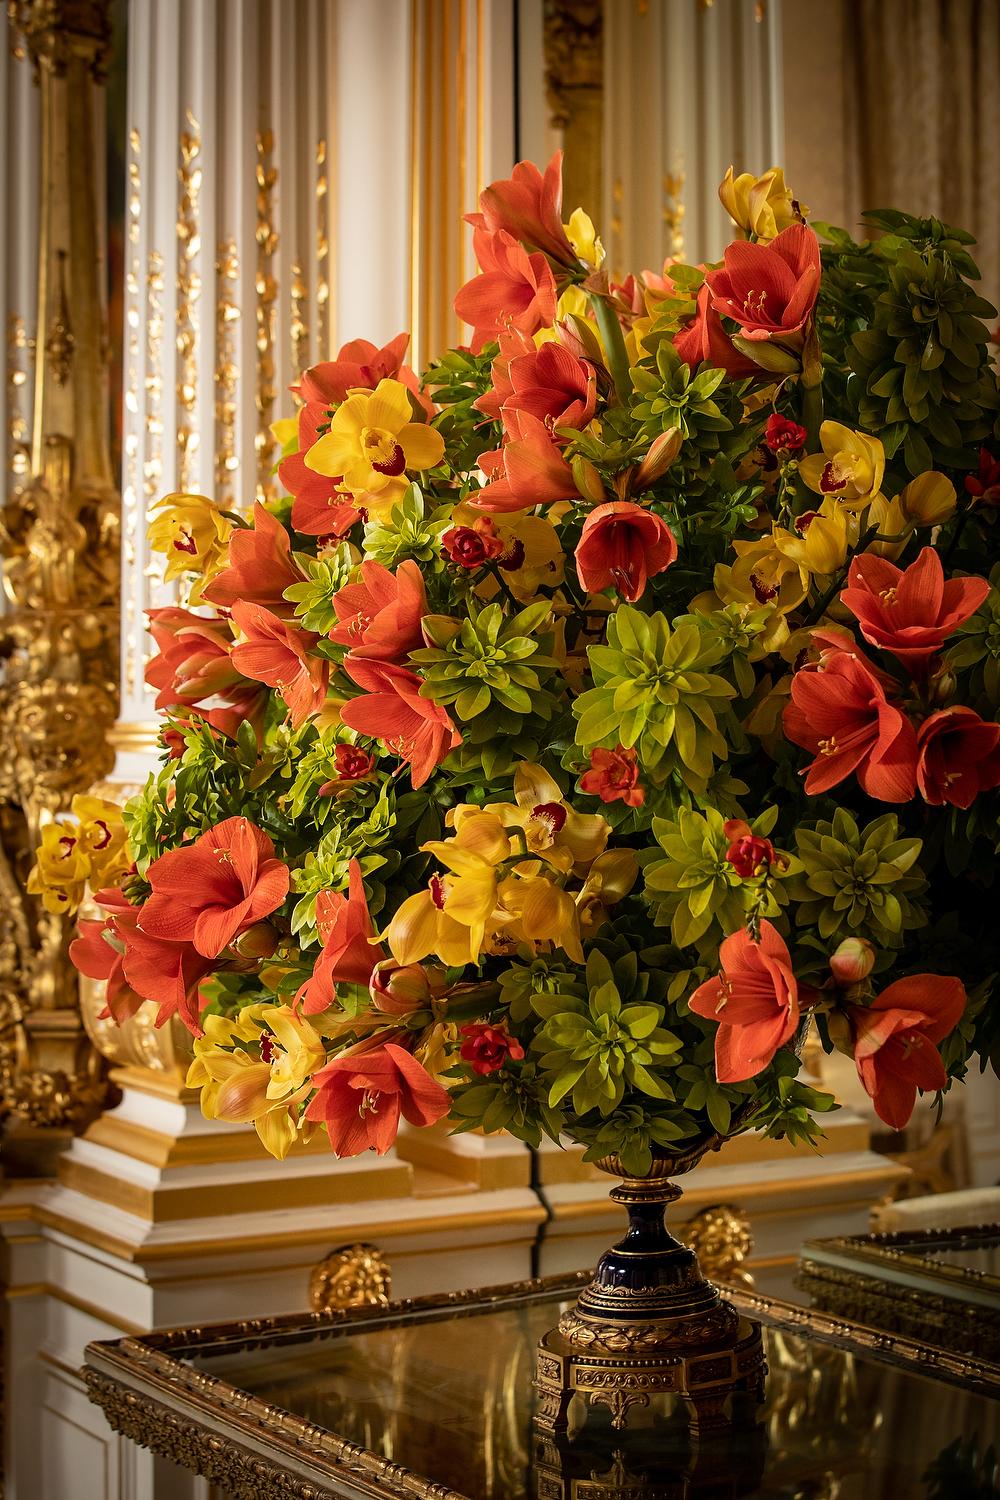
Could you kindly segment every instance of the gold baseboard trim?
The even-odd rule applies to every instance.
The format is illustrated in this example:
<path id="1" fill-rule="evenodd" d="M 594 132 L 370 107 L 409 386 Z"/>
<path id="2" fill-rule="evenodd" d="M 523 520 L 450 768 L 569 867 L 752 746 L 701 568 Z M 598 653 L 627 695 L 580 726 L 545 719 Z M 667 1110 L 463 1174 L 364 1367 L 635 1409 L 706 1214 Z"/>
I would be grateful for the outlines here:
<path id="1" fill-rule="evenodd" d="M 111 1112 L 99 1117 L 84 1134 L 84 1139 L 120 1153 L 125 1156 L 159 1168 L 230 1163 L 240 1161 L 267 1161 L 271 1159 L 252 1127 L 235 1134 L 214 1129 L 202 1135 L 174 1137 L 132 1122 L 119 1119 Z M 294 1155 L 331 1156 L 326 1134 L 318 1134 L 312 1141 L 296 1146 Z"/>
<path id="2" fill-rule="evenodd" d="M 110 1069 L 110 1079 L 120 1087 L 182 1103 L 196 1103 L 200 1096 L 198 1089 L 188 1089 L 184 1083 L 184 1074 L 179 1071 L 169 1072 L 151 1068 L 144 1068 L 128 1065 L 120 1065 Z"/>
<path id="3" fill-rule="evenodd" d="M 487 1153 L 480 1155 L 465 1153 L 456 1148 L 453 1138 L 447 1134 L 440 1134 L 432 1128 L 402 1135 L 396 1141 L 396 1154 L 402 1159 L 450 1178 L 466 1182 L 487 1191 L 530 1186 L 530 1157 L 511 1137 L 509 1154 Z"/>
<path id="4" fill-rule="evenodd" d="M 325 1204 L 361 1203 L 386 1198 L 406 1198 L 410 1196 L 411 1170 L 406 1163 L 392 1163 L 369 1173 L 341 1173 L 332 1168 L 329 1174 L 189 1186 L 172 1186 L 168 1184 L 150 1189 L 105 1172 L 98 1168 L 66 1158 L 60 1165 L 60 1181 L 68 1188 L 153 1224 L 286 1208 L 316 1207 Z"/>

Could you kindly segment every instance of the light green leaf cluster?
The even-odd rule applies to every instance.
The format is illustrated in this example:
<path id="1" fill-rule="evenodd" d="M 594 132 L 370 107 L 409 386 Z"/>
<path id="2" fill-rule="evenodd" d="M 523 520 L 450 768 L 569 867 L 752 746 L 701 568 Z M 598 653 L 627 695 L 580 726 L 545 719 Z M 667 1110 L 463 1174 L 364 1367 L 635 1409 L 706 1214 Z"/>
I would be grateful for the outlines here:
<path id="1" fill-rule="evenodd" d="M 285 589 L 284 597 L 295 605 L 295 615 L 305 629 L 326 636 L 337 620 L 332 598 L 347 581 L 353 564 L 349 546 L 345 543 L 334 550 L 313 558 L 305 554 L 296 554 L 296 561 L 308 577 L 302 582 Z"/>
<path id="2" fill-rule="evenodd" d="M 863 937 L 882 947 L 899 948 L 907 930 L 925 925 L 927 916 L 917 901 L 928 884 L 916 863 L 923 845 L 919 838 L 898 838 L 898 816 L 886 813 L 859 831 L 857 822 L 846 809 L 838 808 L 831 822 L 822 821 L 796 830 L 796 857 L 791 866 L 788 888 L 791 898 L 798 903 L 797 925 L 815 927 L 823 941 L 834 943 L 847 936 Z"/>
<path id="3" fill-rule="evenodd" d="M 450 508 L 428 517 L 421 489 L 415 484 L 409 486 L 402 500 L 392 507 L 388 518 L 366 522 L 364 537 L 365 558 L 376 561 L 393 571 L 405 560 L 413 559 L 425 565 L 443 566 L 440 553 L 440 538 L 451 525 Z"/>
<path id="4" fill-rule="evenodd" d="M 704 793 L 717 761 L 726 760 L 729 750 L 718 724 L 736 690 L 726 679 L 710 670 L 726 657 L 726 643 L 703 631 L 694 616 L 681 616 L 671 626 L 661 612 L 650 615 L 623 605 L 608 619 L 607 644 L 587 648 L 595 686 L 575 699 L 573 709 L 578 718 L 576 742 L 583 747 L 637 747 L 646 775 L 653 784 L 662 784 L 674 771 L 693 792 Z"/>

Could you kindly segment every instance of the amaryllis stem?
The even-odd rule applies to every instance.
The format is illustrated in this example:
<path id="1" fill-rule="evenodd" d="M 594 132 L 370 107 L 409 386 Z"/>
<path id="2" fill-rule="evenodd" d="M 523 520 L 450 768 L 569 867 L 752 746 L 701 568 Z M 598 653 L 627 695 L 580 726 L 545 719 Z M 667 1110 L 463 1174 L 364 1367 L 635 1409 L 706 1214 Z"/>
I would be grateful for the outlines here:
<path id="1" fill-rule="evenodd" d="M 588 293 L 589 298 L 601 336 L 609 369 L 619 403 L 627 409 L 631 396 L 631 379 L 623 332 L 615 311 L 607 299 L 595 293 Z"/>

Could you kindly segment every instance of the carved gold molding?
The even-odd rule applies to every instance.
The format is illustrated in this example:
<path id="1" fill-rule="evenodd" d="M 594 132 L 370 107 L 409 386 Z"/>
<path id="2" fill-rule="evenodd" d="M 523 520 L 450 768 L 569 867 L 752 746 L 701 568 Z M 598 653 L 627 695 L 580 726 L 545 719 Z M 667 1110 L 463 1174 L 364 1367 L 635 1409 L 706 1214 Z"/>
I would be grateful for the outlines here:
<path id="1" fill-rule="evenodd" d="M 391 1274 L 388 1260 L 374 1245 L 360 1243 L 346 1246 L 330 1252 L 312 1270 L 309 1283 L 309 1301 L 313 1311 L 326 1313 L 359 1306 L 388 1306 L 391 1298 Z"/>

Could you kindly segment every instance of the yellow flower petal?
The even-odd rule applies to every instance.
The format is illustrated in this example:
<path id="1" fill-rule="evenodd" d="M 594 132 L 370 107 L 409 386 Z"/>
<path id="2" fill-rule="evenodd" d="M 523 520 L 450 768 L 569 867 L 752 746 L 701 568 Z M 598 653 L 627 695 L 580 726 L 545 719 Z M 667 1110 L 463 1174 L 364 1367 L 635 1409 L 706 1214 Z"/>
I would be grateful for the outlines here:
<path id="1" fill-rule="evenodd" d="M 433 467 L 441 461 L 445 450 L 445 444 L 440 432 L 424 423 L 411 422 L 404 426 L 398 434 L 398 440 L 403 448 L 406 470 L 422 470 Z"/>

